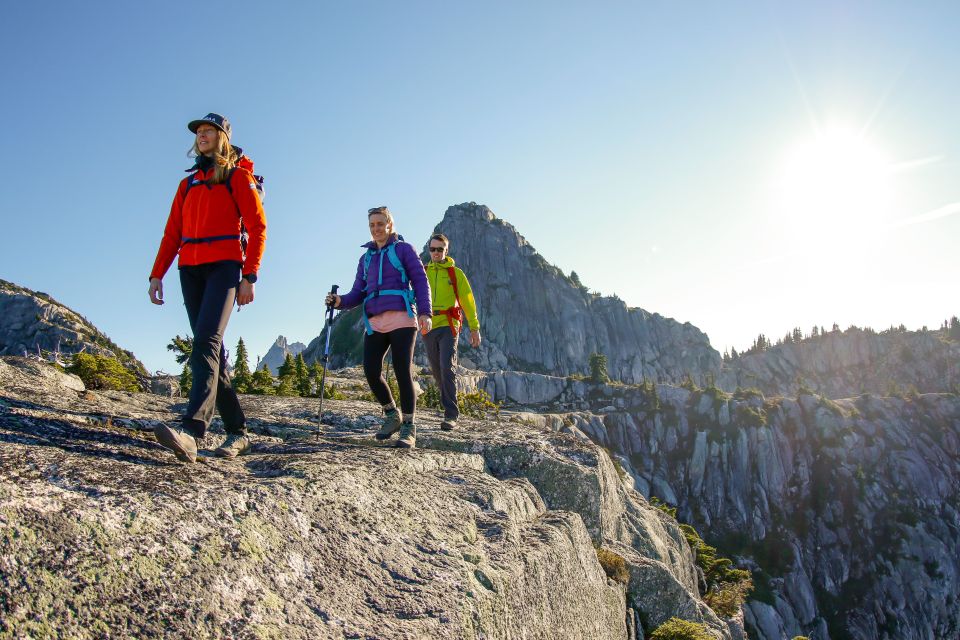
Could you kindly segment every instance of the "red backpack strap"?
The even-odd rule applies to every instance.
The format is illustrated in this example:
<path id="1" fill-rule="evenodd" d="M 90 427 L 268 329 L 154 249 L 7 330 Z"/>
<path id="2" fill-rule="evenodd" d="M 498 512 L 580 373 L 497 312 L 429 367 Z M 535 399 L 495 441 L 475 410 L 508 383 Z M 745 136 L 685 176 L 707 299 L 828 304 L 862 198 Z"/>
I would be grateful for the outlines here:
<path id="1" fill-rule="evenodd" d="M 446 268 L 454 291 L 457 306 L 462 308 L 459 298 L 459 294 L 457 282 L 456 271 L 455 267 L 451 266 Z"/>
<path id="2" fill-rule="evenodd" d="M 458 337 L 459 331 L 465 319 L 465 315 L 459 299 L 459 294 L 455 267 L 451 266 L 446 268 L 453 288 L 456 302 L 456 307 L 452 307 L 441 312 L 448 317 L 449 325 L 453 334 L 454 340 Z"/>

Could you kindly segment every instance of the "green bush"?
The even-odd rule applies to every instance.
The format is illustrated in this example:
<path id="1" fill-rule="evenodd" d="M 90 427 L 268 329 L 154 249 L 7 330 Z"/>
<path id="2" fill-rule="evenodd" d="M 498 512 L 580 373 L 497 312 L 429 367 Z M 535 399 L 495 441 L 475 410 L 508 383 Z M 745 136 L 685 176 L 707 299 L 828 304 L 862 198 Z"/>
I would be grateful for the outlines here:
<path id="1" fill-rule="evenodd" d="M 418 406 L 428 408 L 437 409 L 441 409 L 441 395 L 438 387 L 434 384 L 427 384 L 423 392 L 417 399 Z"/>
<path id="2" fill-rule="evenodd" d="M 490 396 L 486 391 L 480 390 L 474 392 L 458 394 L 458 403 L 461 413 L 468 416 L 480 419 L 485 418 L 488 413 L 492 413 L 495 419 L 499 420 L 499 415 L 501 404 L 493 402 Z"/>
<path id="3" fill-rule="evenodd" d="M 747 596 L 753 588 L 752 581 L 748 574 L 745 579 L 735 582 L 721 582 L 705 596 L 704 600 L 713 611 L 723 618 L 731 618 L 737 615 Z"/>
<path id="4" fill-rule="evenodd" d="M 135 392 L 141 390 L 139 383 L 134 375 L 115 358 L 84 353 L 79 353 L 74 356 L 72 364 L 66 368 L 67 371 L 76 375 L 80 378 L 88 389 L 105 390 L 114 390 Z"/>
<path id="5" fill-rule="evenodd" d="M 626 562 L 624 558 L 618 554 L 610 550 L 601 547 L 597 547 L 596 552 L 598 560 L 605 572 L 607 577 L 619 583 L 624 585 L 628 584 L 630 577 L 629 572 L 626 566 Z"/>
<path id="6" fill-rule="evenodd" d="M 662 625 L 656 629 L 650 637 L 651 640 L 713 640 L 713 636 L 709 634 L 708 630 L 703 624 L 695 623 L 674 617 L 670 619 Z"/>
<path id="7" fill-rule="evenodd" d="M 324 387 L 323 392 L 323 396 L 325 399 L 342 400 L 346 399 L 346 395 L 341 391 L 332 383 L 327 383 Z"/>

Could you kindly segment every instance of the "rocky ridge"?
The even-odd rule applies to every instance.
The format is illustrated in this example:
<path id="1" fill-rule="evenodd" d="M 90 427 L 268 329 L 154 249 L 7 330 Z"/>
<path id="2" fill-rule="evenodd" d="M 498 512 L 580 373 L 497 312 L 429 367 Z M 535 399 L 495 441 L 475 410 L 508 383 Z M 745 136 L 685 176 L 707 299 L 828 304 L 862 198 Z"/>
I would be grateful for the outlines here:
<path id="1" fill-rule="evenodd" d="M 903 329 L 892 329 L 880 332 L 852 327 L 844 331 L 837 330 L 798 342 L 777 345 L 759 353 L 743 355 L 726 362 L 717 378 L 717 385 L 728 391 L 743 388 L 757 388 L 767 395 L 794 395 L 806 388 L 830 398 L 843 398 L 868 393 L 888 395 L 913 389 L 925 393 L 953 392 L 960 383 L 960 341 L 951 338 L 952 332 L 947 329 L 910 331 Z"/>
<path id="2" fill-rule="evenodd" d="M 755 591 L 745 610 L 750 636 L 770 640 L 806 635 L 815 640 L 952 638 L 960 635 L 960 398 L 956 393 L 913 393 L 889 397 L 868 394 L 834 401 L 806 390 L 792 397 L 766 397 L 756 388 L 729 394 L 718 388 L 687 388 L 668 385 L 595 384 L 564 378 L 514 372 L 474 373 L 463 378 L 465 388 L 487 388 L 499 401 L 538 407 L 527 419 L 542 426 L 563 425 L 613 452 L 642 494 L 679 506 L 678 519 L 692 524 L 725 555 L 733 555 L 754 571 Z"/>
<path id="3" fill-rule="evenodd" d="M 0 355 L 40 355 L 55 358 L 83 352 L 116 358 L 141 377 L 146 376 L 146 370 L 130 351 L 123 350 L 119 347 L 81 315 L 42 292 L 37 292 L 0 279 L 0 347 Z"/>
<path id="4" fill-rule="evenodd" d="M 371 432 L 379 422 L 370 403 L 328 400 L 320 438 L 315 437 L 315 400 L 243 396 L 255 442 L 252 453 L 233 461 L 213 460 L 182 466 L 155 443 L 150 429 L 159 421 L 172 420 L 182 407 L 179 400 L 144 394 L 85 391 L 79 380 L 40 362 L 19 358 L 0 358 L 0 538 L 0 637 L 185 636 L 219 638 L 638 638 L 644 629 L 676 615 L 705 623 L 715 638 L 742 638 L 739 620 L 720 621 L 697 595 L 698 574 L 678 524 L 623 483 L 607 454 L 574 435 L 514 422 L 498 424 L 467 419 L 458 432 L 440 432 L 437 418 L 423 416 L 418 450 L 408 452 L 372 445 Z M 630 575 L 626 586 L 607 578 L 596 557 L 595 544 L 623 555 Z M 213 435 L 202 444 L 208 449 L 218 441 Z"/>

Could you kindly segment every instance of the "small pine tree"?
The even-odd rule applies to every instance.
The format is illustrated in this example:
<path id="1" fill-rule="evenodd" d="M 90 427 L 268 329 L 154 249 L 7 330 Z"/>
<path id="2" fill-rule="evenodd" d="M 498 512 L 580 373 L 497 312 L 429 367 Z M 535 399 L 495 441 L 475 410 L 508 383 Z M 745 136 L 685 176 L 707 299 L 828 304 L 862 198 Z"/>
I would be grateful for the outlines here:
<path id="1" fill-rule="evenodd" d="M 294 373 L 295 387 L 298 395 L 302 397 L 306 397 L 310 396 L 312 391 L 309 370 L 301 353 L 296 356 L 295 361 L 295 369 Z"/>
<path id="2" fill-rule="evenodd" d="M 278 369 L 277 377 L 280 378 L 291 376 L 295 374 L 296 369 L 296 365 L 293 355 L 287 352 L 284 361 Z"/>
<path id="3" fill-rule="evenodd" d="M 274 380 L 267 364 L 265 362 L 261 368 L 252 374 L 250 393 L 262 395 L 270 395 L 274 394 Z"/>
<path id="4" fill-rule="evenodd" d="M 249 366 L 248 359 L 248 353 L 244 342 L 241 336 L 237 344 L 232 383 L 235 390 L 239 393 L 249 393 L 252 385 L 252 373 Z"/>
<path id="5" fill-rule="evenodd" d="M 189 364 L 184 364 L 179 378 L 180 394 L 184 397 L 188 396 L 192 387 L 192 371 Z"/>
<path id="6" fill-rule="evenodd" d="M 167 346 L 167 350 L 174 352 L 177 364 L 183 364 L 188 362 L 192 353 L 193 339 L 190 337 L 183 337 L 176 335 Z"/>
<path id="7" fill-rule="evenodd" d="M 319 397 L 321 382 L 323 378 L 323 367 L 318 360 L 312 363 L 309 367 L 309 377 L 312 388 L 317 391 L 312 395 Z"/>
<path id="8" fill-rule="evenodd" d="M 589 358 L 589 366 L 591 374 L 591 381 L 595 383 L 605 383 L 611 381 L 607 371 L 607 360 L 606 356 L 600 353 L 592 353 Z"/>

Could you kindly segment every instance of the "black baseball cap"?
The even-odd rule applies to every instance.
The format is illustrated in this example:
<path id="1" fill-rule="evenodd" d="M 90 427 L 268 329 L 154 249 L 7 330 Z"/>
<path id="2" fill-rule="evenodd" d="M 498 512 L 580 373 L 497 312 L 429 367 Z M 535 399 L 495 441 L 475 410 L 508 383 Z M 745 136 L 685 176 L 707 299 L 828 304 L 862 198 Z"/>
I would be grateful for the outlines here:
<path id="1" fill-rule="evenodd" d="M 229 138 L 231 134 L 231 126 L 226 117 L 216 113 L 209 113 L 201 119 L 191 121 L 188 125 L 188 129 L 195 134 L 199 126 L 203 124 L 209 124 L 223 131 Z"/>

